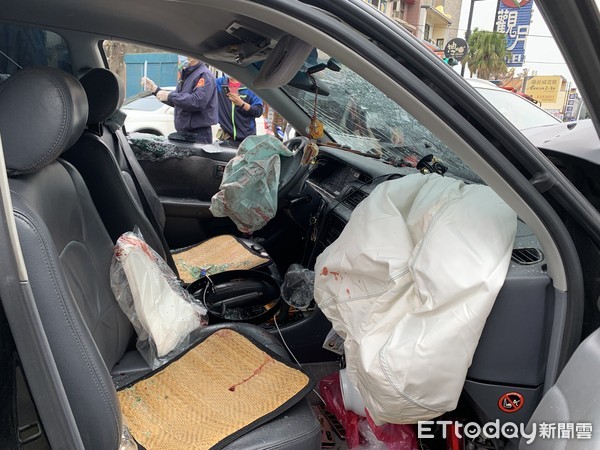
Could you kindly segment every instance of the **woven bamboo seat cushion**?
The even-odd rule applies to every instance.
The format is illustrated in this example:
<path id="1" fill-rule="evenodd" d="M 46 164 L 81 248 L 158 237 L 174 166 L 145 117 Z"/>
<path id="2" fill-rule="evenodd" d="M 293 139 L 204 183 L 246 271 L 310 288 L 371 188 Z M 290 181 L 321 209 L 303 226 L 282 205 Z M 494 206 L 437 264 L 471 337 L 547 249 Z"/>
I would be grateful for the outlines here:
<path id="1" fill-rule="evenodd" d="M 270 259 L 254 252 L 238 239 L 231 235 L 222 235 L 207 240 L 194 246 L 173 252 L 173 257 L 181 279 L 186 283 L 191 283 L 202 276 L 203 269 L 209 275 L 231 270 L 249 270 L 270 263 Z"/>
<path id="2" fill-rule="evenodd" d="M 122 411 L 131 432 L 137 441 L 147 449 L 216 449 L 221 448 L 243 434 L 276 416 L 303 398 L 311 389 L 312 383 L 308 376 L 265 348 L 260 347 L 238 332 L 227 329 L 220 329 L 180 357 L 150 376 L 118 392 Z"/>

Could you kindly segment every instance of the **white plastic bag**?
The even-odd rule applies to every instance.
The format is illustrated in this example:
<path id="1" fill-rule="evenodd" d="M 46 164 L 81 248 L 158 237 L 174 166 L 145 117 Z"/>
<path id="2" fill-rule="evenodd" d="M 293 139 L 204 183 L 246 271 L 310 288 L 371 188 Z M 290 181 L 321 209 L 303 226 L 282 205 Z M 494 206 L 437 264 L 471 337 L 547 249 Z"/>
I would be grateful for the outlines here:
<path id="1" fill-rule="evenodd" d="M 195 299 L 182 287 L 174 274 L 157 253 L 148 246 L 138 234 L 128 231 L 120 237 L 116 244 L 111 265 L 111 287 L 120 306 L 132 323 L 138 335 L 137 348 L 152 368 L 156 368 L 187 347 L 190 333 L 207 323 L 206 310 L 202 305 L 195 303 Z"/>
<path id="2" fill-rule="evenodd" d="M 431 419 L 455 408 L 487 317 L 504 282 L 510 261 L 517 222 L 515 213 L 487 186 L 467 185 L 457 180 L 435 174 L 427 175 L 415 174 L 381 184 L 356 208 L 341 235 L 318 257 L 315 268 L 315 300 L 344 342 L 348 378 L 358 389 L 373 420 L 379 425 L 385 423 L 408 424 Z"/>
<path id="3" fill-rule="evenodd" d="M 287 269 L 281 289 L 281 298 L 289 305 L 299 310 L 303 311 L 307 310 L 313 300 L 314 282 L 314 271 L 310 271 L 299 264 L 293 264 Z"/>

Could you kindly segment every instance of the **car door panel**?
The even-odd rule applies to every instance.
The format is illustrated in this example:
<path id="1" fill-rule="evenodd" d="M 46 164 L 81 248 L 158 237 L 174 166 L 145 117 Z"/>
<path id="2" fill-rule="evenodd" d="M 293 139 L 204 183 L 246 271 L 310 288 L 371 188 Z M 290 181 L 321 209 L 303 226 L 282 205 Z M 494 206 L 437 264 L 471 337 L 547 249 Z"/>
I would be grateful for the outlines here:
<path id="1" fill-rule="evenodd" d="M 166 217 L 165 234 L 169 243 L 172 248 L 193 244 L 207 237 L 223 231 L 233 232 L 234 228 L 228 219 L 215 219 L 209 210 L 212 196 L 218 191 L 227 162 L 236 155 L 238 149 L 211 144 L 207 145 L 169 141 L 163 141 L 165 145 L 156 145 L 155 137 L 150 138 L 154 144 L 147 147 L 136 138 L 132 141 L 136 156 L 163 205 Z"/>

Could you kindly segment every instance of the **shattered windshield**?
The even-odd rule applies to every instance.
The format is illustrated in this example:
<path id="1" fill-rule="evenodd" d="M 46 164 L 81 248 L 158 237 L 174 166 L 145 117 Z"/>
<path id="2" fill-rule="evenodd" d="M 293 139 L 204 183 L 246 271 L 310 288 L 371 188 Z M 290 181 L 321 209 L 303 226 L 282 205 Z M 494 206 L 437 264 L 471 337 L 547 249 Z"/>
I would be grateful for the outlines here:
<path id="1" fill-rule="evenodd" d="M 372 156 L 379 156 L 384 160 L 393 164 L 414 166 L 422 158 L 431 154 L 448 167 L 450 173 L 472 181 L 481 182 L 480 178 L 476 175 L 442 142 L 431 132 L 396 103 L 374 86 L 348 68 L 338 63 L 341 67 L 341 71 L 323 70 L 313 75 L 320 85 L 324 85 L 330 92 L 329 96 L 319 95 L 317 103 L 317 118 L 323 122 L 325 131 L 329 137 L 339 144 Z M 313 115 L 315 100 L 313 93 L 287 85 L 283 89 L 309 116 Z M 326 63 L 330 56 L 320 51 L 314 51 L 305 64 L 305 68 L 320 63 Z"/>

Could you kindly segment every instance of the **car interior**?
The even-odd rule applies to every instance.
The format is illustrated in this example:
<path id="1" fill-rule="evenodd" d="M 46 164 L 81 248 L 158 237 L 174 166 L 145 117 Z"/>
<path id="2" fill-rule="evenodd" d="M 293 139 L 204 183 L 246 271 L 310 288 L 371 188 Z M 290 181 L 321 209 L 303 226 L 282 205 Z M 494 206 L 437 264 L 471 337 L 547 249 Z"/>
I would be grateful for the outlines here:
<path id="1" fill-rule="evenodd" d="M 543 198 L 539 185 L 569 183 L 559 171 L 536 152 L 528 141 L 478 94 L 392 23 L 385 23 L 366 36 L 358 20 L 377 21 L 365 6 L 353 1 L 345 13 L 340 5 L 327 12 L 309 2 L 303 9 L 294 2 L 198 1 L 104 2 L 57 0 L 41 6 L 29 1 L 10 4 L 0 14 L 0 133 L 10 193 L 2 186 L 3 202 L 11 201 L 18 240 L 15 266 L 21 274 L 9 280 L 25 288 L 22 302 L 8 302 L 6 286 L 0 292 L 4 308 L 1 328 L 8 324 L 19 356 L 4 372 L 20 392 L 9 397 L 16 411 L 35 405 L 28 417 L 16 413 L 9 423 L 20 432 L 2 436 L 9 447 L 17 437 L 24 448 L 122 448 L 125 430 L 116 390 L 153 372 L 136 348 L 135 331 L 111 291 L 110 269 L 114 246 L 119 236 L 135 228 L 177 275 L 186 265 L 177 255 L 181 249 L 210 253 L 212 240 L 235 235 L 235 248 L 263 259 L 252 268 L 281 283 L 292 264 L 314 271 L 317 258 L 340 236 L 356 209 L 378 186 L 416 174 L 439 174 L 466 183 L 488 185 L 519 216 L 508 271 L 481 334 L 456 408 L 442 417 L 467 421 L 525 424 L 537 421 L 590 422 L 599 415 L 585 405 L 586 388 L 573 397 L 573 386 L 596 387 L 588 373 L 600 345 L 597 315 L 586 315 L 581 267 L 573 241 L 557 213 L 565 205 Z M 242 234 L 229 218 L 217 218 L 210 212 L 211 198 L 218 192 L 226 166 L 238 151 L 227 146 L 168 142 L 162 147 L 151 147 L 157 137 L 125 133 L 121 108 L 125 95 L 123 81 L 108 67 L 102 44 L 112 39 L 195 56 L 246 84 L 286 119 L 297 135 L 284 143 L 294 156 L 281 159 L 277 214 L 259 232 Z M 203 327 L 198 340 L 219 329 L 231 329 L 248 336 L 284 359 L 297 361 L 316 381 L 342 368 L 345 359 L 324 345 L 333 325 L 314 301 L 301 310 L 277 300 L 275 310 L 260 320 L 251 320 L 252 314 Z M 320 402 L 312 395 L 225 445 L 226 449 L 321 449 L 323 431 L 312 407 Z M 519 438 L 505 440 L 473 440 L 471 448 L 519 448 Z M 522 403 L 515 411 L 498 406 L 504 394 L 518 392 Z M 249 287 L 227 280 L 230 298 L 246 295 Z M 308 165 L 301 160 L 311 142 L 317 142 L 319 152 Z M 422 448 L 447 448 L 438 435 Z M 324 128 L 324 135 L 313 134 L 317 120 Z M 574 194 L 563 201 L 583 201 Z"/>

